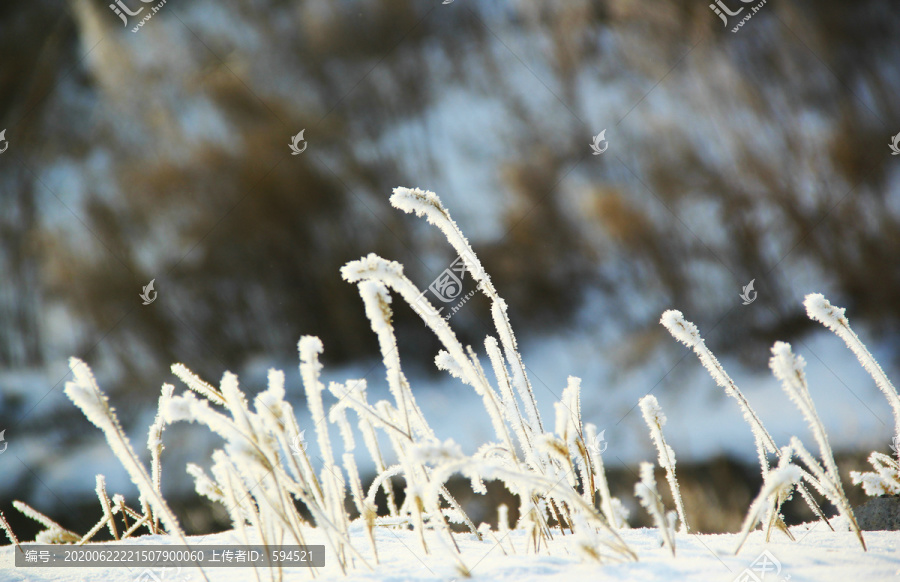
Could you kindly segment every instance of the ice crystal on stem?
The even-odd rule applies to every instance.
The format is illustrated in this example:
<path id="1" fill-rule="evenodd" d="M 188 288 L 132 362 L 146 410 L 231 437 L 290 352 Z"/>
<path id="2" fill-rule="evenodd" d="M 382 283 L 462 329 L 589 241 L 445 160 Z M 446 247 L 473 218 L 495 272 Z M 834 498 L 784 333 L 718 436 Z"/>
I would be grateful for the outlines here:
<path id="1" fill-rule="evenodd" d="M 643 462 L 640 466 L 640 481 L 635 486 L 635 493 L 641 504 L 652 517 L 663 542 L 671 550 L 673 557 L 676 551 L 675 544 L 674 520 L 675 512 L 666 513 L 662 500 L 658 492 L 654 472 L 654 467 L 652 463 Z"/>
<path id="2" fill-rule="evenodd" d="M 662 315 L 660 322 L 674 337 L 692 349 L 697 355 L 702 364 L 708 371 L 717 384 L 738 402 L 744 418 L 749 425 L 753 434 L 763 478 L 769 473 L 768 453 L 779 454 L 779 450 L 774 440 L 749 402 L 705 343 L 696 325 L 686 320 L 681 312 L 676 310 L 668 310 Z M 806 503 L 820 519 L 827 521 L 819 506 L 801 483 L 798 488 Z"/>
<path id="3" fill-rule="evenodd" d="M 676 461 L 674 451 L 666 442 L 662 432 L 662 427 L 667 420 L 656 398 L 651 395 L 646 395 L 639 402 L 643 417 L 650 430 L 651 438 L 658 451 L 660 466 L 666 470 L 667 480 L 675 502 L 677 511 L 684 533 L 690 533 L 690 528 L 686 519 L 683 503 L 675 472 Z"/>

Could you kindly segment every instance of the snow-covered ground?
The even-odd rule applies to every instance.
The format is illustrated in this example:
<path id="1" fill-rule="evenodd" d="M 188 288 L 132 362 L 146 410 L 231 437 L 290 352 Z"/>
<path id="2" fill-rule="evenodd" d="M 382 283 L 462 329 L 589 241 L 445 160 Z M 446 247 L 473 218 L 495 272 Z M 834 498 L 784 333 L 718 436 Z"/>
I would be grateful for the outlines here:
<path id="1" fill-rule="evenodd" d="M 550 555 L 537 556 L 528 552 L 525 533 L 517 529 L 501 540 L 476 541 L 471 534 L 459 534 L 456 539 L 462 551 L 462 560 L 472 573 L 472 580 L 504 582 L 599 580 L 622 582 L 688 581 L 695 582 L 754 582 L 843 582 L 847 580 L 884 581 L 900 579 L 900 536 L 895 532 L 864 532 L 869 551 L 864 552 L 853 534 L 847 531 L 832 532 L 823 525 L 811 524 L 791 528 L 797 540 L 793 542 L 777 532 L 766 545 L 763 532 L 754 532 L 738 555 L 734 555 L 737 535 L 676 535 L 676 557 L 660 546 L 655 529 L 622 530 L 622 538 L 638 555 L 639 561 L 601 564 L 581 561 L 571 550 L 572 535 L 556 536 L 550 547 Z M 317 569 L 317 580 L 441 582 L 464 579 L 455 569 L 449 557 L 439 554 L 426 555 L 412 532 L 383 529 L 376 533 L 380 561 L 376 566 L 362 531 L 354 531 L 354 544 L 373 565 L 372 569 L 359 565 L 344 577 L 326 550 L 326 567 Z M 15 568 L 12 546 L 0 548 L 0 579 L 10 582 L 156 582 L 155 578 L 145 573 L 146 568 Z M 251 568 L 207 568 L 210 582 L 242 582 L 256 579 Z M 203 578 L 195 568 L 151 570 L 160 582 L 199 582 Z M 240 539 L 233 531 L 214 535 L 190 538 L 189 544 L 242 544 Z M 284 582 L 312 579 L 306 568 L 285 569 Z M 127 543 L 160 545 L 172 541 L 164 536 L 146 536 Z M 323 543 L 312 531 L 307 539 L 312 543 Z M 268 572 L 262 571 L 260 580 L 269 580 Z M 101 547 L 112 547 L 122 542 L 111 542 Z"/>

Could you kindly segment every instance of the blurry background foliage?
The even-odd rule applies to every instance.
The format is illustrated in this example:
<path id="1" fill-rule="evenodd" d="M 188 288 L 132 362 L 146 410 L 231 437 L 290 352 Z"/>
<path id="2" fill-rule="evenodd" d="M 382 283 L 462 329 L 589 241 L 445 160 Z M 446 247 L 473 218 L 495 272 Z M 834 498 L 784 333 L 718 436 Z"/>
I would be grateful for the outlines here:
<path id="1" fill-rule="evenodd" d="M 526 338 L 576 328 L 592 329 L 622 364 L 641 364 L 657 349 L 675 349 L 656 320 L 665 308 L 678 307 L 704 330 L 740 304 L 739 289 L 755 278 L 759 308 L 737 310 L 717 351 L 764 356 L 772 340 L 799 337 L 812 326 L 800 311 L 803 293 L 820 290 L 893 346 L 900 326 L 900 168 L 886 145 L 900 127 L 900 11 L 891 0 L 770 2 L 734 35 L 702 1 L 561 0 L 465 1 L 443 7 L 438 0 L 251 0 L 169 2 L 136 33 L 123 25 L 102 0 L 34 1 L 0 4 L 0 129 L 6 127 L 10 148 L 0 159 L 0 367 L 5 373 L 46 368 L 74 353 L 89 360 L 119 403 L 125 419 L 155 401 L 171 362 L 182 361 L 212 381 L 260 355 L 292 365 L 301 333 L 322 337 L 327 365 L 372 356 L 378 349 L 355 288 L 340 280 L 339 266 L 370 251 L 405 263 L 407 274 L 423 289 L 454 259 L 437 231 L 390 208 L 387 199 L 394 185 L 417 186 L 437 191 L 471 241 L 509 307 L 514 327 Z M 397 302 L 395 320 L 405 365 L 430 369 L 437 345 L 409 308 Z M 478 297 L 452 320 L 464 343 L 478 344 L 490 319 Z M 25 413 L 9 395 L 0 410 L 0 426 L 10 426 Z M 606 127 L 609 150 L 601 156 L 590 156 L 591 137 Z M 159 295 L 151 306 L 142 306 L 137 293 L 153 278 Z M 303 128 L 309 148 L 291 157 L 288 142 Z"/>

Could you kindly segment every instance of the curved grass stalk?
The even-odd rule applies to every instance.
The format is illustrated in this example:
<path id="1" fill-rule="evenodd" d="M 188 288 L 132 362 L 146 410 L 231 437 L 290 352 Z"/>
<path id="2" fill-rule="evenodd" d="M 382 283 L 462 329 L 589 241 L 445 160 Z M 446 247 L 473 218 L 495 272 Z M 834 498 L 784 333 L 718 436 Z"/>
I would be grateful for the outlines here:
<path id="1" fill-rule="evenodd" d="M 673 556 L 676 555 L 674 532 L 671 523 L 675 516 L 673 512 L 666 513 L 661 497 L 658 492 L 654 472 L 654 467 L 653 463 L 641 462 L 640 467 L 640 482 L 635 484 L 635 493 L 641 504 L 652 517 L 665 546 L 671 550 Z"/>
<path id="2" fill-rule="evenodd" d="M 883 393 L 891 406 L 895 422 L 895 437 L 900 438 L 900 395 L 871 353 L 850 326 L 849 321 L 845 314 L 846 309 L 835 307 L 822 294 L 810 294 L 805 297 L 804 304 L 810 318 L 821 323 L 841 338 L 856 356 L 863 367 L 872 377 L 878 387 Z M 898 459 L 900 459 L 900 451 L 897 451 Z"/>
<path id="3" fill-rule="evenodd" d="M 508 361 L 513 369 L 513 381 L 525 406 L 526 411 L 533 430 L 537 432 L 544 432 L 532 387 L 528 379 L 524 363 L 518 351 L 516 339 L 508 317 L 506 304 L 497 292 L 490 278 L 465 237 L 437 196 L 434 192 L 402 187 L 396 187 L 389 201 L 395 208 L 426 218 L 429 223 L 436 226 L 442 231 L 456 251 L 480 289 L 492 302 L 491 313 Z"/>
<path id="4" fill-rule="evenodd" d="M 161 519 L 169 533 L 173 535 L 186 546 L 187 542 L 176 517 L 160 493 L 153 485 L 151 478 L 133 450 L 113 411 L 109 406 L 107 397 L 102 393 L 87 364 L 76 358 L 70 358 L 70 367 L 74 376 L 74 381 L 66 382 L 65 393 L 82 411 L 88 419 L 104 433 L 111 448 L 122 464 L 148 504 Z M 203 569 L 199 568 L 204 579 L 209 581 Z"/>
<path id="5" fill-rule="evenodd" d="M 666 471 L 667 479 L 676 507 L 677 512 L 683 528 L 684 533 L 690 533 L 690 528 L 686 518 L 682 499 L 675 472 L 676 461 L 674 452 L 666 442 L 662 432 L 662 427 L 667 420 L 655 396 L 646 395 L 639 402 L 643 417 L 650 431 L 651 439 L 658 450 L 658 459 L 660 464 Z"/>
<path id="6" fill-rule="evenodd" d="M 794 356 L 790 344 L 783 342 L 776 342 L 772 349 L 773 356 L 770 360 L 770 366 L 774 374 L 781 382 L 790 399 L 796 404 L 807 421 L 819 447 L 820 456 L 824 464 L 824 471 L 817 465 L 807 464 L 821 482 L 827 482 L 828 497 L 848 520 L 864 549 L 867 548 L 849 502 L 844 492 L 837 466 L 824 428 L 811 397 L 805 375 L 805 362 L 802 356 Z M 812 456 L 794 445 L 795 436 L 791 443 L 799 453 L 803 452 L 804 461 Z"/>
<path id="7" fill-rule="evenodd" d="M 775 441 L 763 425 L 759 417 L 746 398 L 705 343 L 696 325 L 686 320 L 681 312 L 676 310 L 669 310 L 663 313 L 660 322 L 674 338 L 691 348 L 697 355 L 702 364 L 708 371 L 716 383 L 738 402 L 745 419 L 750 426 L 753 433 L 761 468 L 763 479 L 768 474 L 769 468 L 766 457 L 767 453 L 780 454 Z M 802 483 L 798 483 L 798 488 L 804 500 L 814 513 L 833 530 L 832 526 L 818 504 L 810 495 L 808 491 Z"/>

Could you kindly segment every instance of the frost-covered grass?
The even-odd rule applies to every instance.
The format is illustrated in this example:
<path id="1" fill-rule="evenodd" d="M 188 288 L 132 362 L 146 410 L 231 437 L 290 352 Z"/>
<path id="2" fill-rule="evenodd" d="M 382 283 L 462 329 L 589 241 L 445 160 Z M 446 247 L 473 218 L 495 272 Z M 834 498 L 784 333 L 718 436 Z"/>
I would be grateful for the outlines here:
<path id="1" fill-rule="evenodd" d="M 365 379 L 323 384 L 320 357 L 325 348 L 317 337 L 305 336 L 298 343 L 301 374 L 309 415 L 299 420 L 285 397 L 285 375 L 270 369 L 267 389 L 249 402 L 235 374 L 225 373 L 217 388 L 178 363 L 171 369 L 189 390 L 176 396 L 174 385 L 164 385 L 148 436 L 149 471 L 139 459 L 85 362 L 70 360 L 75 379 L 66 385 L 66 394 L 103 433 L 140 492 L 140 511 L 129 508 L 119 494 L 109 498 L 103 476 L 97 476 L 96 490 L 104 517 L 84 536 L 70 532 L 23 503 L 16 507 L 45 526 L 38 541 L 86 543 L 104 526 L 117 539 L 129 539 L 139 530 L 185 542 L 177 519 L 161 494 L 160 456 L 164 453 L 164 427 L 176 422 L 193 422 L 205 426 L 224 441 L 207 468 L 191 463 L 187 468 L 199 494 L 227 508 L 238 541 L 277 544 L 325 543 L 333 569 L 343 575 L 380 568 L 386 533 L 415 544 L 413 551 L 452 571 L 453 576 L 469 577 L 479 562 L 463 549 L 465 543 L 492 544 L 502 553 L 527 553 L 539 557 L 566 555 L 607 566 L 637 562 L 642 555 L 629 540 L 645 540 L 625 533 L 628 518 L 622 502 L 610 495 L 595 426 L 581 418 L 581 380 L 571 376 L 555 411 L 553 431 L 546 429 L 505 306 L 474 251 L 433 192 L 398 187 L 390 200 L 395 207 L 425 218 L 444 233 L 490 303 L 495 335 L 483 339 L 490 370 L 486 370 L 474 347 L 461 345 L 454 332 L 397 263 L 371 254 L 342 268 L 343 279 L 357 286 L 383 359 L 391 400 L 369 401 Z M 760 522 L 768 543 L 775 528 L 794 541 L 779 512 L 796 488 L 829 529 L 851 529 L 863 548 L 867 547 L 846 498 L 827 438 L 806 385 L 802 359 L 793 355 L 788 344 L 775 343 L 771 368 L 812 429 L 822 461 L 816 460 L 795 436 L 787 446 L 778 447 L 750 403 L 706 345 L 697 327 L 677 311 L 667 311 L 660 321 L 675 338 L 692 348 L 715 380 L 737 402 L 754 435 L 764 484 L 750 508 L 733 553 L 737 553 Z M 401 365 L 392 321 L 392 300 L 400 296 L 437 336 L 443 346 L 435 359 L 436 366 L 468 386 L 478 397 L 490 421 L 494 439 L 467 456 L 453 440 L 440 441 L 419 406 Z M 677 543 L 694 544 L 679 491 L 675 455 L 661 431 L 667 420 L 654 396 L 647 396 L 639 402 L 677 511 L 667 511 L 658 492 L 652 463 L 642 463 L 635 494 L 657 524 L 658 535 L 674 556 Z M 444 485 L 456 473 L 468 478 L 475 493 L 486 493 L 485 481 L 498 480 L 518 498 L 518 522 L 510 525 L 506 506 L 500 508 L 498 530 L 473 522 Z M 900 398 L 839 310 L 817 295 L 806 298 L 809 313 L 844 338 L 887 397 L 900 427 Z M 900 483 L 896 461 L 873 452 L 876 473 L 853 477 L 874 494 Z M 360 478 L 355 453 L 359 439 L 379 472 L 366 490 Z M 806 483 L 836 507 L 842 516 L 829 524 Z M 303 439 L 308 432 L 316 438 L 321 463 L 312 462 Z M 337 426 L 344 454 L 337 459 L 328 424 Z M 394 478 L 406 483 L 402 503 L 394 497 Z M 375 501 L 382 490 L 388 509 L 380 514 Z M 796 455 L 806 468 L 792 463 Z M 380 447 L 389 442 L 390 456 Z"/>

